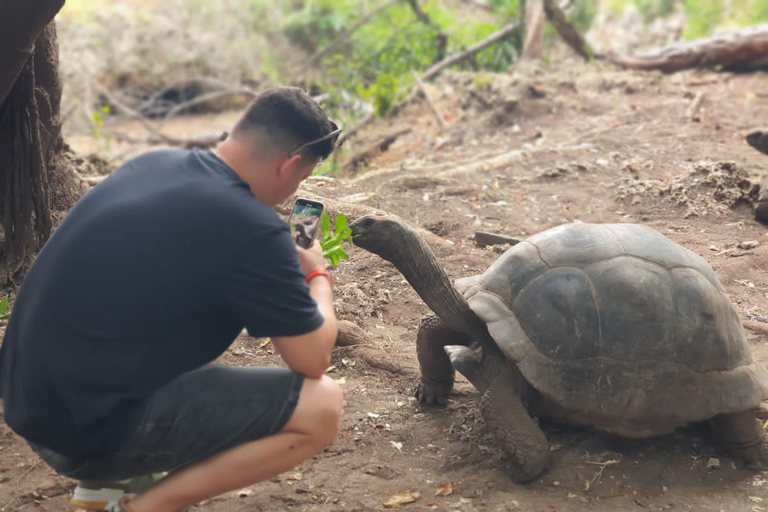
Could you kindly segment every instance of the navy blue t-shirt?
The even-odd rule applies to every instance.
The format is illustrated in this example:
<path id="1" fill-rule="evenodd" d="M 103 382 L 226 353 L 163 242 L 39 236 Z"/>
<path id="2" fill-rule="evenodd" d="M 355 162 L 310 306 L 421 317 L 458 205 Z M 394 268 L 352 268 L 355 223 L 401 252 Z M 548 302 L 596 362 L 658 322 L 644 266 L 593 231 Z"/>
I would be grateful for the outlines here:
<path id="1" fill-rule="evenodd" d="M 152 152 L 128 162 L 83 197 L 68 214 L 36 258 L 19 290 L 0 352 L 0 377 L 6 422 L 14 431 L 36 444 L 73 457 L 106 451 L 126 437 L 132 428 L 126 409 L 179 375 L 210 362 L 223 353 L 245 326 L 252 336 L 293 336 L 313 331 L 324 322 L 302 274 L 296 250 L 285 221 L 253 196 L 248 186 L 219 158 L 209 151 L 162 150 Z"/>

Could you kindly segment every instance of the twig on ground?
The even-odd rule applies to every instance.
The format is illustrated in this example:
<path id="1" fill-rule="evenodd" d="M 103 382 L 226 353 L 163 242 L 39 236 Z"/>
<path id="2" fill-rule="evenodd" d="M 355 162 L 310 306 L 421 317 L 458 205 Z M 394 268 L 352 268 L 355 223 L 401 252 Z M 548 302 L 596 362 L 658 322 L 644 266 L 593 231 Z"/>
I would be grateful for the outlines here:
<path id="1" fill-rule="evenodd" d="M 686 112 L 686 117 L 690 118 L 694 118 L 697 114 L 700 108 L 704 98 L 704 91 L 698 91 L 695 95 L 693 99 Z"/>
<path id="2" fill-rule="evenodd" d="M 23 473 L 16 479 L 16 483 L 18 483 L 41 463 L 41 459 L 39 459 L 33 464 Z"/>

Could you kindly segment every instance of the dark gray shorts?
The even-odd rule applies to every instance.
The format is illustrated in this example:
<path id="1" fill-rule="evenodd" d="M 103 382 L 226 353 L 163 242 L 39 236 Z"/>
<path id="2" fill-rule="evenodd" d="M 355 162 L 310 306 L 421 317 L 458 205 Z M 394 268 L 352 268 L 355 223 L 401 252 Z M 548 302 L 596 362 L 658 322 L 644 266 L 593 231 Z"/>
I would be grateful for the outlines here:
<path id="1" fill-rule="evenodd" d="M 185 374 L 168 383 L 139 405 L 144 411 L 142 420 L 132 436 L 113 453 L 84 461 L 74 460 L 39 446 L 32 445 L 33 450 L 58 473 L 78 480 L 119 480 L 152 473 L 174 470 L 203 460 L 238 445 L 272 435 L 282 430 L 292 416 L 298 401 L 304 377 L 286 368 L 268 367 L 236 367 L 220 365 L 211 365 Z"/>

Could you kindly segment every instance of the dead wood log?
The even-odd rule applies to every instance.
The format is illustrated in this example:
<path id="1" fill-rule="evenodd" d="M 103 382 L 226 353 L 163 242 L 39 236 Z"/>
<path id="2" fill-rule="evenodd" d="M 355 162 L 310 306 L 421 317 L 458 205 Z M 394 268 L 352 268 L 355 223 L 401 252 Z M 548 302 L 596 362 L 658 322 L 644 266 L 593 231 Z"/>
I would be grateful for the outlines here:
<path id="1" fill-rule="evenodd" d="M 337 322 L 338 330 L 338 334 L 336 342 L 336 347 L 343 347 L 362 344 L 371 344 L 371 339 L 369 334 L 364 330 L 352 322 L 344 320 L 340 320 Z"/>
<path id="2" fill-rule="evenodd" d="M 737 66 L 766 61 L 768 57 L 768 23 L 719 34 L 700 40 L 678 43 L 634 56 L 626 56 L 610 54 L 606 56 L 607 60 L 623 68 L 645 70 L 659 70 L 666 73 L 671 73 L 687 69 L 708 68 L 719 66 Z"/>
<path id="3" fill-rule="evenodd" d="M 560 7 L 555 4 L 554 0 L 544 0 L 544 10 L 547 18 L 567 45 L 575 51 L 579 55 L 587 61 L 591 60 L 593 56 L 591 48 L 581 35 L 575 28 L 566 18 Z"/>
<path id="4" fill-rule="evenodd" d="M 395 358 L 388 352 L 382 348 L 374 348 L 363 345 L 356 345 L 349 347 L 349 353 L 350 357 L 360 358 L 366 364 L 370 367 L 386 371 L 390 373 L 414 380 L 420 373 L 418 369 L 412 364 L 404 363 Z"/>
<path id="5" fill-rule="evenodd" d="M 762 334 L 768 336 L 768 324 L 763 323 L 749 320 L 746 320 L 742 322 L 745 328 Z"/>
<path id="6" fill-rule="evenodd" d="M 439 107 L 432 99 L 426 89 L 424 84 L 416 72 L 412 70 L 411 72 L 414 79 L 421 92 L 436 118 L 441 129 L 441 130 L 445 130 L 447 127 L 447 123 L 442 112 Z"/>
<path id="7" fill-rule="evenodd" d="M 482 50 L 506 38 L 515 31 L 520 28 L 517 23 L 507 25 L 491 35 L 466 49 L 447 57 L 441 61 L 428 68 L 422 75 L 422 80 L 428 80 L 432 78 L 445 68 L 456 64 L 468 58 Z"/>

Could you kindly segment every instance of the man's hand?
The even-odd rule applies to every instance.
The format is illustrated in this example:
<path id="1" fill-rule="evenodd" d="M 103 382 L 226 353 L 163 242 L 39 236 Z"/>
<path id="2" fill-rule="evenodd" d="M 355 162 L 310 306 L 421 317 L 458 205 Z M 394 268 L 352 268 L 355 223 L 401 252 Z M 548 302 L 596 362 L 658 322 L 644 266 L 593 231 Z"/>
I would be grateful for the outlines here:
<path id="1" fill-rule="evenodd" d="M 296 245 L 302 272 L 306 275 L 315 270 L 323 270 L 325 267 L 325 262 L 322 249 L 318 241 L 315 239 L 309 249 L 305 249 Z"/>

